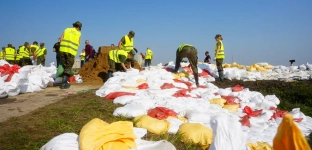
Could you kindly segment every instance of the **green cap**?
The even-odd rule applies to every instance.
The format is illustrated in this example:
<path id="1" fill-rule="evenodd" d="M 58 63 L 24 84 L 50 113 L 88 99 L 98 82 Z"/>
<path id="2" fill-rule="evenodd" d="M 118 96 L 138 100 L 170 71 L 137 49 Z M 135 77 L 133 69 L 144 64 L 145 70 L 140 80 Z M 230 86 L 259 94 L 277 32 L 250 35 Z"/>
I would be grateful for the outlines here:
<path id="1" fill-rule="evenodd" d="M 135 55 L 136 54 L 134 50 L 132 50 L 128 53 L 131 55 Z"/>

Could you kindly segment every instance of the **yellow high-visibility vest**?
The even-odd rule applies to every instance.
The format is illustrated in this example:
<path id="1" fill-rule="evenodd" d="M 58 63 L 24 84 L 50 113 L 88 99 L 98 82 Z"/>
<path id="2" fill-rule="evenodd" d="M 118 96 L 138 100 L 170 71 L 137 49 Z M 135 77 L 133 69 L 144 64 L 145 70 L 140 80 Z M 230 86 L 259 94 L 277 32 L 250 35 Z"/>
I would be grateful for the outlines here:
<path id="1" fill-rule="evenodd" d="M 20 54 L 21 54 L 23 58 L 30 58 L 29 53 L 29 49 L 28 49 L 24 46 L 23 46 L 18 50 L 20 50 Z"/>
<path id="2" fill-rule="evenodd" d="M 18 54 L 18 50 L 16 50 L 14 49 L 16 55 L 15 60 L 20 60 L 21 57 L 20 56 L 22 55 Z"/>
<path id="3" fill-rule="evenodd" d="M 145 59 L 152 59 L 152 54 L 153 56 L 152 50 L 148 49 L 146 52 Z"/>
<path id="4" fill-rule="evenodd" d="M 73 54 L 71 55 L 76 56 L 79 46 L 80 46 L 79 41 L 81 34 L 77 29 L 73 28 L 66 28 L 64 32 L 64 36 L 62 41 L 60 43 L 60 52 L 63 52 Z"/>
<path id="5" fill-rule="evenodd" d="M 109 55 L 109 59 L 110 59 L 117 63 L 121 63 L 119 59 L 119 55 L 123 55 L 123 56 L 127 57 L 128 53 L 124 50 L 110 50 Z"/>
<path id="6" fill-rule="evenodd" d="M 125 39 L 125 43 L 123 43 L 122 48 L 124 50 L 128 52 L 132 50 L 133 50 L 133 46 L 134 40 L 132 37 L 131 39 L 127 36 L 129 35 L 125 35 L 124 37 Z"/>
<path id="7" fill-rule="evenodd" d="M 0 54 L 0 60 L 4 59 L 3 58 L 3 51 L 1 49 Z"/>
<path id="8" fill-rule="evenodd" d="M 179 52 L 186 46 L 193 46 L 189 44 L 181 44 L 183 45 L 179 46 L 178 51 Z"/>
<path id="9" fill-rule="evenodd" d="M 44 46 L 43 48 L 39 48 L 36 52 L 36 57 L 42 56 L 44 53 L 44 52 L 46 49 Z"/>
<path id="10" fill-rule="evenodd" d="M 85 59 L 85 52 L 82 52 L 80 55 L 80 58 L 83 62 Z"/>
<path id="11" fill-rule="evenodd" d="M 222 41 L 220 39 L 221 45 L 218 55 L 217 54 L 216 59 L 224 59 L 225 58 L 224 51 L 224 46 Z M 216 42 L 215 51 L 215 55 L 217 53 L 217 49 L 218 49 L 217 43 Z"/>
<path id="12" fill-rule="evenodd" d="M 7 47 L 6 49 L 5 47 L 5 59 L 8 60 L 15 60 L 14 56 L 15 52 L 16 51 L 12 48 Z"/>

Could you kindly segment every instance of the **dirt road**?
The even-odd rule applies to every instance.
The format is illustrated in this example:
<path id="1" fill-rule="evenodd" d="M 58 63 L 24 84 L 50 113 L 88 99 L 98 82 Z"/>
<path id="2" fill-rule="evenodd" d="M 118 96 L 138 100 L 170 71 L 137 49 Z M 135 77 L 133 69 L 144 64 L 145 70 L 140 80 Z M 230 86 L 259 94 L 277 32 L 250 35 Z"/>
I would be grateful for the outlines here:
<path id="1" fill-rule="evenodd" d="M 34 110 L 39 108 L 56 102 L 64 98 L 68 95 L 74 94 L 81 91 L 92 89 L 96 89 L 100 88 L 103 84 L 85 84 L 87 83 L 77 84 L 73 83 L 70 89 L 62 90 L 57 86 L 51 87 L 49 87 L 43 90 L 37 92 L 31 93 L 21 94 L 17 96 L 5 98 L 6 99 L 0 99 L 0 122 L 2 122 L 12 117 L 15 117 L 24 115 Z"/>

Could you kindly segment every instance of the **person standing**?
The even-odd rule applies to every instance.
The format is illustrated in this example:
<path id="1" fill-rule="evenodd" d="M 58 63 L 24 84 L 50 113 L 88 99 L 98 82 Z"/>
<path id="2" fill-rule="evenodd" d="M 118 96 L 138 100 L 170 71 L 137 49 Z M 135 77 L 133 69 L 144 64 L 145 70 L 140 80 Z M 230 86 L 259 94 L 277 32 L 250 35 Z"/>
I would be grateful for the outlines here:
<path id="1" fill-rule="evenodd" d="M 149 48 L 147 48 L 145 55 L 145 65 L 143 66 L 148 67 L 150 67 L 152 59 L 153 59 L 153 53 L 151 49 Z"/>
<path id="2" fill-rule="evenodd" d="M 74 23 L 72 28 L 66 28 L 63 33 L 60 39 L 60 62 L 63 66 L 64 70 L 62 81 L 62 83 L 60 87 L 62 89 L 66 89 L 70 88 L 70 84 L 68 82 L 68 78 L 72 75 L 71 72 L 72 68 L 74 64 L 78 49 L 80 45 L 80 40 L 81 34 L 80 32 L 82 27 L 82 23 L 78 21 Z"/>
<path id="3" fill-rule="evenodd" d="M 221 34 L 217 34 L 215 37 L 216 43 L 217 41 L 215 48 L 215 54 L 214 61 L 216 61 L 216 64 L 218 71 L 220 81 L 223 81 L 224 80 L 223 67 L 222 67 L 225 56 L 224 53 L 224 46 L 222 41 L 223 39 Z"/>
<path id="4" fill-rule="evenodd" d="M 18 61 L 16 63 L 20 66 L 22 66 L 23 65 L 22 61 L 23 63 L 23 55 L 20 50 L 20 48 L 23 46 L 18 46 L 20 47 L 16 50 L 17 56 L 16 57 Z"/>
<path id="5" fill-rule="evenodd" d="M 0 52 L 0 60 L 4 60 L 4 54 L 3 54 L 5 50 L 5 47 L 2 47 L 2 50 Z"/>
<path id="6" fill-rule="evenodd" d="M 113 73 L 115 69 L 117 70 L 115 71 L 120 71 L 124 70 L 126 71 L 127 69 L 124 63 L 125 62 L 127 58 L 132 58 L 135 54 L 134 50 L 132 50 L 128 52 L 127 52 L 123 50 L 110 50 L 109 54 L 108 54 L 109 56 L 108 63 L 110 67 L 108 71 L 108 72 L 107 76 L 108 75 L 107 79 L 108 79 L 113 76 Z M 117 68 L 116 69 L 116 64 L 118 64 L 120 63 L 122 68 Z"/>
<path id="7" fill-rule="evenodd" d="M 7 62 L 12 65 L 15 63 L 15 55 L 16 57 L 15 51 L 12 47 L 12 44 L 8 44 L 8 47 L 6 47 L 4 53 L 4 57 Z"/>
<path id="8" fill-rule="evenodd" d="M 82 69 L 83 64 L 84 66 L 85 60 L 85 50 L 84 48 L 80 54 L 81 67 Z"/>
<path id="9" fill-rule="evenodd" d="M 86 40 L 85 43 L 86 44 L 85 47 L 85 58 L 86 62 L 89 61 L 91 61 L 93 56 L 92 55 L 93 51 L 92 53 L 93 49 L 92 46 L 90 44 L 89 40 Z"/>
<path id="10" fill-rule="evenodd" d="M 177 49 L 176 54 L 176 61 L 175 68 L 173 72 L 173 73 L 177 73 L 180 67 L 180 64 L 184 57 L 188 58 L 190 65 L 189 65 L 191 68 L 194 74 L 195 82 L 196 86 L 199 86 L 198 77 L 198 71 L 197 64 L 198 62 L 197 49 L 193 46 L 189 44 L 183 44 Z"/>
<path id="11" fill-rule="evenodd" d="M 206 51 L 205 54 L 206 58 L 205 56 L 204 62 L 210 64 L 211 64 L 211 58 L 208 51 Z"/>
<path id="12" fill-rule="evenodd" d="M 22 65 L 20 66 L 33 65 L 31 60 L 30 57 L 30 44 L 27 42 L 25 42 L 23 46 L 19 49 L 20 51 L 20 53 L 23 57 L 21 61 Z"/>
<path id="13" fill-rule="evenodd" d="M 137 53 L 137 49 L 135 48 L 134 47 L 134 40 L 135 32 L 131 30 L 128 34 L 123 36 L 119 42 L 118 45 L 118 47 L 121 51 L 121 49 L 124 50 L 129 53 L 129 52 L 133 50 Z M 134 57 L 130 58 L 127 58 L 126 62 L 131 64 L 130 67 L 130 68 L 132 67 L 133 69 L 135 62 Z"/>
<path id="14" fill-rule="evenodd" d="M 59 52 L 60 46 L 60 38 L 59 38 L 57 43 L 54 44 L 53 48 L 53 52 L 57 53 L 56 54 L 56 64 L 57 62 L 56 67 L 58 67 L 60 63 L 60 50 Z"/>
<path id="15" fill-rule="evenodd" d="M 35 40 L 31 46 L 30 45 L 31 49 L 31 53 L 33 54 L 32 60 L 33 64 L 36 64 L 37 66 L 37 63 L 35 59 L 37 57 L 35 53 L 37 51 L 38 51 L 39 48 L 37 40 L 36 42 Z"/>
<path id="16" fill-rule="evenodd" d="M 45 45 L 44 43 L 40 43 L 40 47 L 36 52 L 37 65 L 42 64 L 40 65 L 45 66 L 45 62 L 47 53 L 47 48 L 46 50 Z"/>

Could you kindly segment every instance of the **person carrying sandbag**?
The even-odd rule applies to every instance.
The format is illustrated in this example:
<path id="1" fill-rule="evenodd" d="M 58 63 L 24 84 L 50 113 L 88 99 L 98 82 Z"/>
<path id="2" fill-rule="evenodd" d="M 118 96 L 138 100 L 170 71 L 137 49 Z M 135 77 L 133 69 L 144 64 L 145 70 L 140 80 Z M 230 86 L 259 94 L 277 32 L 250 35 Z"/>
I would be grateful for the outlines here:
<path id="1" fill-rule="evenodd" d="M 225 58 L 224 51 L 224 46 L 222 41 L 223 39 L 221 34 L 217 34 L 215 37 L 216 42 L 217 41 L 215 48 L 215 54 L 214 61 L 216 61 L 216 65 L 218 70 L 219 78 L 220 81 L 223 81 L 224 77 L 223 68 L 222 66 L 224 58 Z"/>
<path id="2" fill-rule="evenodd" d="M 123 71 L 118 69 L 116 67 L 117 62 L 118 63 L 120 63 L 123 70 L 127 70 L 127 69 L 124 63 L 128 57 L 130 60 L 135 54 L 134 50 L 132 50 L 128 52 L 127 52 L 123 50 L 111 50 L 108 55 L 109 55 L 108 63 L 110 67 L 109 71 L 108 69 L 108 74 L 106 75 L 108 75 L 107 79 L 108 79 L 113 76 L 113 72 L 116 68 L 116 71 Z"/>
<path id="3" fill-rule="evenodd" d="M 195 80 L 196 86 L 199 86 L 198 77 L 198 71 L 197 64 L 198 62 L 197 49 L 193 46 L 189 44 L 183 44 L 177 49 L 176 54 L 176 61 L 175 68 L 173 72 L 173 73 L 177 73 L 180 67 L 180 64 L 183 58 L 188 58 L 192 71 L 193 71 Z"/>
<path id="4" fill-rule="evenodd" d="M 63 76 L 62 81 L 62 83 L 60 87 L 62 89 L 67 89 L 71 86 L 70 85 L 68 82 L 68 78 L 72 75 L 72 65 L 73 67 L 75 61 L 75 57 L 77 54 L 78 49 L 80 45 L 80 39 L 81 33 L 78 31 L 81 31 L 82 25 L 83 24 L 78 21 L 74 23 L 72 28 L 66 28 L 63 33 L 60 39 L 60 64 L 59 69 L 61 65 L 64 70 L 62 76 Z"/>
<path id="5" fill-rule="evenodd" d="M 122 37 L 118 44 L 118 47 L 121 51 L 121 49 L 129 53 L 129 52 L 133 50 L 137 53 L 138 52 L 136 48 L 134 48 L 134 40 L 135 32 L 131 30 L 128 34 Z M 130 67 L 130 68 L 132 67 L 133 69 L 135 62 L 134 58 L 127 58 L 126 62 L 131 64 Z"/>

